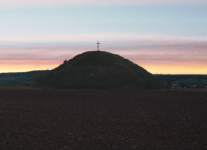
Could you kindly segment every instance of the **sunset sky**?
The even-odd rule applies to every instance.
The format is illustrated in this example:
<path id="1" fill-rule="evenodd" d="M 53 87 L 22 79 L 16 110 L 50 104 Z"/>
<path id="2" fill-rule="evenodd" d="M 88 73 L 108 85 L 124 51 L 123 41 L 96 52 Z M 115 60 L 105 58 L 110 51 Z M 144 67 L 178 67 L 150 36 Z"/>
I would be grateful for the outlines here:
<path id="1" fill-rule="evenodd" d="M 100 42 L 100 50 L 118 54 L 141 66 L 150 72 L 154 74 L 207 74 L 207 0 L 5 0 L 0 0 L 0 73 L 5 72 L 22 72 L 27 71 L 52 69 L 60 65 L 66 59 L 71 59 L 76 55 L 88 51 L 93 51 L 97 49 L 96 42 Z"/>

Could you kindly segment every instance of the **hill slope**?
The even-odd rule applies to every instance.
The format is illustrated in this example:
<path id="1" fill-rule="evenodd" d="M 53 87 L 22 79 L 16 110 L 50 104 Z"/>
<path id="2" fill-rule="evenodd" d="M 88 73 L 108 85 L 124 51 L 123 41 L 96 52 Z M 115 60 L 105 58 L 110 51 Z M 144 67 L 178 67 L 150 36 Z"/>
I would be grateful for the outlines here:
<path id="1" fill-rule="evenodd" d="M 158 89 L 162 87 L 162 83 L 158 79 L 148 72 L 141 67 L 122 57 L 111 53 L 100 51 L 90 51 L 78 55 L 68 61 L 66 61 L 58 67 L 48 73 L 41 81 L 39 85 L 43 87 L 60 88 L 64 88 L 87 89 L 147 89 L 145 88 L 152 89 Z"/>

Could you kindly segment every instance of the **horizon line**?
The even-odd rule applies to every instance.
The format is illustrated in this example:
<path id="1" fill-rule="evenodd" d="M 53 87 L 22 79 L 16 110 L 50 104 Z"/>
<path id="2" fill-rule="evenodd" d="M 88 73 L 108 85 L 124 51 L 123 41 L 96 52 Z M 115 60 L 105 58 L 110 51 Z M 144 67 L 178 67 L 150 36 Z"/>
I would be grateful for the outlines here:
<path id="1" fill-rule="evenodd" d="M 7 74 L 7 73 L 27 73 L 27 72 L 33 72 L 33 71 L 50 71 L 53 70 L 52 68 L 51 70 L 47 69 L 46 70 L 31 70 L 31 71 L 23 71 L 23 72 L 0 72 L 0 74 Z M 152 75 L 207 75 L 207 74 L 166 74 L 165 72 L 164 74 L 161 73 L 151 73 Z M 54 68 L 55 69 L 55 68 Z"/>

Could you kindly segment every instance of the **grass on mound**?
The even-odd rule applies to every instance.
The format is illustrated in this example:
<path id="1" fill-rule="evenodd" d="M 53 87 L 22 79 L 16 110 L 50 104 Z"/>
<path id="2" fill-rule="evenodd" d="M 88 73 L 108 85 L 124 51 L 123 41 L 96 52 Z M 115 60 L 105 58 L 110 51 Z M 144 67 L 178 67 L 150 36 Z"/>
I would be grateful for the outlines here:
<path id="1" fill-rule="evenodd" d="M 141 67 L 122 57 L 111 53 L 100 51 L 90 51 L 78 55 L 71 59 L 65 62 L 58 67 L 51 71 L 40 81 L 38 85 L 43 87 L 60 88 L 88 89 L 157 89 L 161 88 L 162 84 L 158 79 Z"/>

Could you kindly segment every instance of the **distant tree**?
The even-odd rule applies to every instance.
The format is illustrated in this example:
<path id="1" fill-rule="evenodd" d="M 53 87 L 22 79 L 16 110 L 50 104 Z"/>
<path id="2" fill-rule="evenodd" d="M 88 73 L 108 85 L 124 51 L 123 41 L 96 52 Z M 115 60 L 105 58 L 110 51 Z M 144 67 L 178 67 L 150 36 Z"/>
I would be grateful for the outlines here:
<path id="1" fill-rule="evenodd" d="M 63 64 L 67 63 L 67 59 L 65 60 L 64 60 Z"/>
<path id="2" fill-rule="evenodd" d="M 172 84 L 170 80 L 169 80 L 166 82 L 168 83 L 166 84 L 171 86 L 171 84 Z"/>
<path id="3" fill-rule="evenodd" d="M 33 81 L 35 85 L 37 85 L 41 82 L 39 81 L 42 81 L 43 77 L 44 78 L 46 74 L 47 73 L 43 71 L 43 72 L 36 73 L 33 77 Z"/>
<path id="4" fill-rule="evenodd" d="M 182 89 L 183 88 L 185 87 L 185 86 L 183 82 L 182 81 L 180 85 Z"/>
<path id="5" fill-rule="evenodd" d="M 12 80 L 9 82 L 9 86 L 16 86 L 14 85 L 18 84 L 18 82 L 14 80 Z"/>
<path id="6" fill-rule="evenodd" d="M 201 80 L 201 75 L 199 75 L 198 78 L 198 82 L 202 81 Z"/>
<path id="7" fill-rule="evenodd" d="M 27 81 L 23 81 L 22 85 L 23 83 L 23 86 L 30 86 L 30 83 Z"/>
<path id="8" fill-rule="evenodd" d="M 172 87 L 171 81 L 169 80 L 168 79 L 165 85 L 166 90 L 167 89 L 171 89 Z"/>

